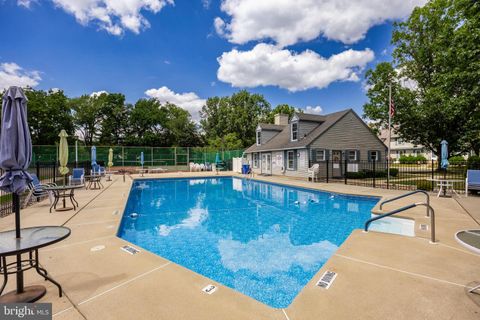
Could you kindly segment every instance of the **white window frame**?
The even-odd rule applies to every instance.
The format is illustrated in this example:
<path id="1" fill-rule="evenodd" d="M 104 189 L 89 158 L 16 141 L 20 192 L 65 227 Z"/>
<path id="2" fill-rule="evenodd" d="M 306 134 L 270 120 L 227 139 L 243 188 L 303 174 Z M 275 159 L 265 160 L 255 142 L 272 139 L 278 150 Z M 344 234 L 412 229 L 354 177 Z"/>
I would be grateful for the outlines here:
<path id="1" fill-rule="evenodd" d="M 287 160 L 286 158 L 287 166 L 287 170 L 294 170 L 295 168 L 295 151 L 291 150 L 293 151 L 287 151 Z M 292 166 L 290 166 L 290 154 L 291 156 Z"/>
<path id="2" fill-rule="evenodd" d="M 377 161 L 375 162 L 379 161 L 379 154 L 378 150 L 370 150 L 369 153 L 369 161 Z M 375 158 L 374 160 L 372 156 L 374 152 L 375 154 Z"/>
<path id="3" fill-rule="evenodd" d="M 259 153 L 253 153 L 253 168 L 258 168 L 259 166 Z"/>
<path id="4" fill-rule="evenodd" d="M 261 130 L 257 130 L 256 133 L 256 143 L 257 145 L 261 145 Z"/>
<path id="5" fill-rule="evenodd" d="M 357 158 L 357 150 L 348 150 L 347 153 L 347 157 L 348 161 L 355 161 L 359 160 Z M 350 157 L 352 151 L 354 156 L 352 160 Z"/>
<path id="6" fill-rule="evenodd" d="M 297 141 L 298 139 L 298 122 L 296 121 L 291 123 L 291 141 Z M 294 140 L 294 133 L 293 126 L 296 125 L 296 128 L 295 132 L 296 136 Z"/>
<path id="7" fill-rule="evenodd" d="M 315 160 L 318 161 L 325 161 L 326 159 L 326 150 L 324 149 L 317 149 L 315 152 Z M 319 153 L 322 152 L 323 157 L 319 157 Z"/>

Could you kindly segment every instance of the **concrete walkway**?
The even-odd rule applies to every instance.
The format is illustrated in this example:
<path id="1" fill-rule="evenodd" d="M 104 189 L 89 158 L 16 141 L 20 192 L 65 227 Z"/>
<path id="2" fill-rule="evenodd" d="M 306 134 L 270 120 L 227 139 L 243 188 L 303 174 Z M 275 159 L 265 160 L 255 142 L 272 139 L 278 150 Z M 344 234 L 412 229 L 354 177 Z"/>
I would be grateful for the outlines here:
<path id="1" fill-rule="evenodd" d="M 468 288 L 480 282 L 480 257 L 461 247 L 452 236 L 458 230 L 479 227 L 478 223 L 453 199 L 431 198 L 437 217 L 437 244 L 429 244 L 429 232 L 420 230 L 420 224 L 428 224 L 424 209 L 417 208 L 401 215 L 415 220 L 416 237 L 409 237 L 373 232 L 354 231 L 335 254 L 318 272 L 287 309 L 274 309 L 143 249 L 138 255 L 130 255 L 119 248 L 128 243 L 115 237 L 128 195 L 132 180 L 122 181 L 122 177 L 114 177 L 114 181 L 105 183 L 106 188 L 101 190 L 82 190 L 76 193 L 80 208 L 76 211 L 48 213 L 48 200 L 22 211 L 22 226 L 47 225 L 65 225 L 72 229 L 72 235 L 64 241 L 39 251 L 41 262 L 53 277 L 63 285 L 65 296 L 59 299 L 57 289 L 30 270 L 25 275 L 27 284 L 45 283 L 48 293 L 40 302 L 53 302 L 54 319 L 280 319 L 284 320 L 307 319 L 480 319 L 480 295 L 467 294 Z M 335 192 L 390 197 L 402 193 L 396 191 L 332 184 L 311 183 L 274 177 L 258 177 L 258 179 Z M 326 270 L 336 271 L 338 275 L 333 285 L 327 290 L 314 285 Z M 13 229 L 13 215 L 0 220 L 0 230 Z M 219 290 L 210 296 L 200 290 L 209 283 L 218 284 Z M 155 177 L 189 177 L 189 173 L 154 174 Z M 419 195 L 413 199 L 400 201 L 396 204 L 389 205 L 386 209 L 422 199 Z M 16 282 L 13 278 L 5 291 L 13 290 Z M 196 176 L 210 174 L 206 173 L 191 173 Z"/>

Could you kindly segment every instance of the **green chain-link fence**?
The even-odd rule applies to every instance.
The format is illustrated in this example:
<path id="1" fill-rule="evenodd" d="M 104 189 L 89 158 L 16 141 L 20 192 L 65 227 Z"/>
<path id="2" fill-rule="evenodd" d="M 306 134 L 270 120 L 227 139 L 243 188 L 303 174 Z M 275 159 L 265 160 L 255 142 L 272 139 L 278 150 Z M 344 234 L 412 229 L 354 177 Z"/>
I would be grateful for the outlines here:
<path id="1" fill-rule="evenodd" d="M 114 166 L 141 166 L 140 161 L 140 154 L 144 151 L 144 166 L 187 166 L 190 162 L 197 163 L 214 163 L 218 152 L 221 161 L 230 162 L 232 158 L 242 156 L 244 150 L 218 150 L 206 147 L 137 147 L 107 146 L 96 146 L 97 161 L 103 161 L 106 165 L 108 161 L 109 148 L 113 148 L 113 160 Z M 39 162 L 53 162 L 58 160 L 58 147 L 54 145 L 37 145 L 33 147 L 33 159 L 32 163 Z M 72 145 L 69 146 L 69 163 L 89 161 L 91 158 L 91 147 L 78 144 L 78 146 Z"/>

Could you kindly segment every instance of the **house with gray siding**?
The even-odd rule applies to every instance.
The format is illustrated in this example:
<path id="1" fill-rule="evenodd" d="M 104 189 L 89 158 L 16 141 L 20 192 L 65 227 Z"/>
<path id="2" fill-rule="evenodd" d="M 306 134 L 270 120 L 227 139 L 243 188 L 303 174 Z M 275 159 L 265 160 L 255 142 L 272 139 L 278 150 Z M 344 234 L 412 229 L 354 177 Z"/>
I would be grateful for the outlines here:
<path id="1" fill-rule="evenodd" d="M 290 120 L 287 115 L 276 114 L 274 124 L 259 123 L 256 130 L 256 143 L 244 151 L 254 173 L 268 175 L 279 175 L 303 178 L 308 178 L 308 170 L 315 162 L 320 164 L 320 177 L 342 177 L 345 172 L 357 172 L 369 163 L 384 161 L 386 156 L 386 145 L 370 129 L 360 117 L 351 109 L 345 110 L 325 115 L 318 115 L 302 113 L 295 113 Z"/>

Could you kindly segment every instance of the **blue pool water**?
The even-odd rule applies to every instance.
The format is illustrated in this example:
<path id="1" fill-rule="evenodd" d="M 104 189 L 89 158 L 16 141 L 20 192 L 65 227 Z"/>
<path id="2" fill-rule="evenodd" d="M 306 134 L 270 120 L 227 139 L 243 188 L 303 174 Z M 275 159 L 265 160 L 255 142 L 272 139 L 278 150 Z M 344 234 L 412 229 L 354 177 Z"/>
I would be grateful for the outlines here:
<path id="1" fill-rule="evenodd" d="M 345 240 L 354 229 L 363 227 L 365 221 L 371 217 L 371 210 L 379 199 L 371 197 L 348 196 L 230 177 L 213 178 L 138 180 L 134 181 L 118 234 L 121 238 L 247 295 L 272 307 L 279 308 L 287 307 L 299 292 Z"/>

